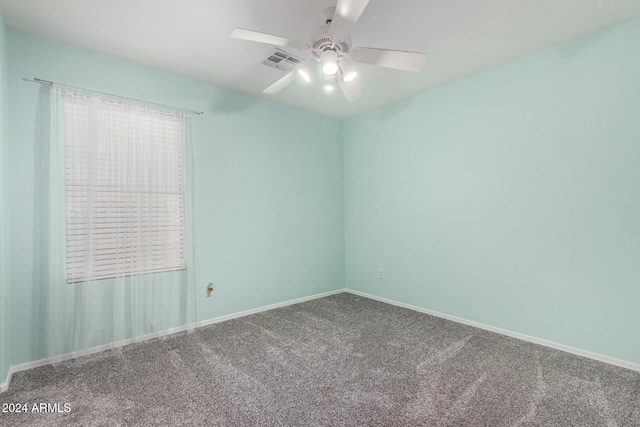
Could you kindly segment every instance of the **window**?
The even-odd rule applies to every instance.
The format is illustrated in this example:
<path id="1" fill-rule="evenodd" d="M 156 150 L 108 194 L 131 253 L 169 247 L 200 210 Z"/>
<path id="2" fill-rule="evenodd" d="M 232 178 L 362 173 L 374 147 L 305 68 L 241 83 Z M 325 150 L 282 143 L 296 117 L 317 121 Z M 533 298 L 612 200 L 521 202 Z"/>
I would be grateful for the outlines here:
<path id="1" fill-rule="evenodd" d="M 112 100 L 76 94 L 64 94 L 65 201 L 66 205 L 66 262 L 68 283 L 175 270 L 186 268 L 185 257 L 184 195 L 185 185 L 183 154 L 184 134 L 182 117 L 175 114 L 151 109 L 147 106 L 123 104 Z"/>

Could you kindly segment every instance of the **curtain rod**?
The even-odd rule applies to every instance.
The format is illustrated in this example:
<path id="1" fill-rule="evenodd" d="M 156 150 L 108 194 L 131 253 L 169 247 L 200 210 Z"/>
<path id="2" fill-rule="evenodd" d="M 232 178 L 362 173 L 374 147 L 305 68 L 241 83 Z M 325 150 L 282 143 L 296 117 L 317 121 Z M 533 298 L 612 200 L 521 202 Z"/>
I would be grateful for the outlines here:
<path id="1" fill-rule="evenodd" d="M 97 93 L 102 95 L 113 96 L 133 101 L 141 101 L 136 99 L 111 94 L 87 89 L 74 86 L 66 85 L 59 83 L 58 84 L 69 87 L 74 89 L 87 90 Z M 52 85 L 54 82 L 41 79 L 33 77 L 33 79 L 23 78 L 24 81 L 32 82 L 40 84 Z M 163 107 L 184 109 L 163 104 L 142 101 L 151 104 Z M 196 115 L 203 115 L 202 111 L 189 110 L 185 109 Z"/>

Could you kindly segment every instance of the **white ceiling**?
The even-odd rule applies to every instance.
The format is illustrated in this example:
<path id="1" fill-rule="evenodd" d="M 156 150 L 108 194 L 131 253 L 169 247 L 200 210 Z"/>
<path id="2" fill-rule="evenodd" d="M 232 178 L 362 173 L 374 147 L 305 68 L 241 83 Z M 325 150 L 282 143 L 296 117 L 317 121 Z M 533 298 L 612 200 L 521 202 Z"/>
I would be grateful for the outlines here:
<path id="1" fill-rule="evenodd" d="M 176 73 L 257 96 L 335 117 L 344 118 L 376 108 L 558 43 L 640 15 L 640 0 L 371 0 L 352 33 L 353 46 L 375 47 L 427 52 L 427 63 L 420 73 L 412 73 L 358 64 L 359 80 L 366 96 L 350 104 L 340 92 L 325 93 L 321 84 L 309 84 L 298 80 L 275 95 L 265 95 L 261 91 L 283 76 L 282 72 L 264 65 L 262 61 L 273 48 L 268 45 L 230 38 L 229 34 L 235 26 L 306 41 L 314 29 L 323 25 L 321 14 L 324 8 L 336 5 L 334 0 L 7 0 L 0 0 L 6 26 L 12 29 L 28 32 Z M 285 48 L 289 52 L 305 58 L 311 58 L 311 52 Z"/>

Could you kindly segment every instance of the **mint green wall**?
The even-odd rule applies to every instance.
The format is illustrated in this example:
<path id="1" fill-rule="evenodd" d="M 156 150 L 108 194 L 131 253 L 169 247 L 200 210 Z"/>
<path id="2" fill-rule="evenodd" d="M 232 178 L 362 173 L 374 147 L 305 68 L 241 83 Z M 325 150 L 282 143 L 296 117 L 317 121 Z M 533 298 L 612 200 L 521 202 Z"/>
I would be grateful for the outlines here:
<path id="1" fill-rule="evenodd" d="M 12 317 L 13 323 L 13 365 L 44 358 L 42 305 L 34 277 L 34 208 L 38 201 L 34 199 L 36 106 L 40 85 L 23 81 L 23 77 L 35 77 L 130 97 L 204 111 L 204 115 L 193 117 L 193 135 L 195 148 L 196 224 L 201 292 L 199 298 L 202 320 L 333 290 L 344 288 L 344 264 L 342 150 L 340 121 L 262 100 L 193 80 L 19 32 L 9 31 L 9 128 L 11 252 Z M 211 280 L 215 285 L 215 297 L 205 298 L 205 286 Z"/>
<path id="2" fill-rule="evenodd" d="M 0 384 L 5 383 L 11 363 L 10 318 L 9 268 L 8 247 L 8 198 L 7 191 L 8 147 L 7 112 L 8 108 L 7 85 L 7 63 L 8 59 L 7 50 L 7 35 L 1 10 L 0 12 Z"/>
<path id="3" fill-rule="evenodd" d="M 343 123 L 345 189 L 346 287 L 364 292 L 640 364 L 640 54 L 640 20 L 636 20 L 568 42 L 347 121 Z M 384 267 L 385 279 L 378 280 L 378 267 Z"/>
<path id="4" fill-rule="evenodd" d="M 3 371 L 10 355 L 14 365 L 43 358 L 41 304 L 34 278 L 35 140 L 36 104 L 40 85 L 22 81 L 22 77 L 37 77 L 161 103 L 203 110 L 206 115 L 194 118 L 193 132 L 196 149 L 197 223 L 200 282 L 215 281 L 215 298 L 200 298 L 202 320 L 339 288 L 347 287 L 640 364 L 640 341 L 637 337 L 640 265 L 640 194 L 635 187 L 640 180 L 640 58 L 637 54 L 640 37 L 639 19 L 558 46 L 344 122 L 326 118 L 167 73 L 26 34 L 9 31 L 9 197 L 2 195 L 2 207 L 10 206 L 10 301 L 6 281 L 1 282 Z M 7 300 L 12 305 L 12 340 L 7 342 Z M 379 266 L 385 269 L 385 280 L 376 279 Z M 5 95 L 0 110 L 7 112 Z"/>

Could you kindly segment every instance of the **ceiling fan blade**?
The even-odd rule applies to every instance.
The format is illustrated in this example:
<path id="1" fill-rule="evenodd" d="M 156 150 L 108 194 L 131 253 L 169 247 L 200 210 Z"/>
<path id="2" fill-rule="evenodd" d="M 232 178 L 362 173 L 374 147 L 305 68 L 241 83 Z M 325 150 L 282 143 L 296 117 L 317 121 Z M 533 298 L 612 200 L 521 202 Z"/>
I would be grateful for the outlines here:
<path id="1" fill-rule="evenodd" d="M 231 31 L 230 36 L 236 38 L 246 40 L 259 42 L 278 46 L 295 48 L 299 49 L 303 49 L 307 47 L 307 43 L 297 40 L 293 40 L 283 37 L 240 28 L 235 28 Z"/>
<path id="2" fill-rule="evenodd" d="M 364 94 L 363 90 L 359 85 L 356 80 L 346 83 L 342 79 L 338 79 L 338 84 L 342 91 L 345 96 L 349 102 L 353 102 L 361 98 Z"/>
<path id="3" fill-rule="evenodd" d="M 420 71 L 424 65 L 426 60 L 426 53 L 393 50 L 370 48 L 353 48 L 349 53 L 350 58 L 355 62 L 414 72 Z"/>
<path id="4" fill-rule="evenodd" d="M 357 22 L 368 3 L 370 0 L 338 0 L 335 11 L 329 30 L 329 36 L 331 40 L 337 43 L 344 41 L 349 35 L 356 22 Z"/>
<path id="5" fill-rule="evenodd" d="M 297 69 L 290 72 L 270 86 L 264 89 L 263 93 L 270 94 L 274 94 L 278 92 L 287 86 L 292 83 L 296 76 Z"/>

